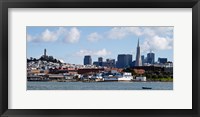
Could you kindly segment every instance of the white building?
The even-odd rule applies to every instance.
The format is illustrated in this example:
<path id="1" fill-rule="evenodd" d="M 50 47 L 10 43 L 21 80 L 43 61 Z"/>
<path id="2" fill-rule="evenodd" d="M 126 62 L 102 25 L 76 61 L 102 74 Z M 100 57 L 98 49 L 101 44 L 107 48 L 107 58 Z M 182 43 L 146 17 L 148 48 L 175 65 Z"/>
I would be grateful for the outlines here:
<path id="1" fill-rule="evenodd" d="M 146 81 L 146 77 L 144 76 L 138 76 L 140 77 L 136 77 L 136 81 Z"/>

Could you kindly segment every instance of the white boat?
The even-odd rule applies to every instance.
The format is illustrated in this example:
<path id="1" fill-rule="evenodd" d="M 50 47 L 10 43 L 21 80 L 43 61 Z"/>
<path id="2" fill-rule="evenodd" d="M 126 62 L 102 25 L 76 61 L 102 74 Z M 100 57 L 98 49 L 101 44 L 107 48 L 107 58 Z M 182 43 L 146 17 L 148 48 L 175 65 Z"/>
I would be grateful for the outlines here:
<path id="1" fill-rule="evenodd" d="M 123 74 L 123 75 L 118 74 L 116 75 L 112 75 L 106 76 L 103 78 L 105 82 L 106 81 L 131 81 L 133 79 L 133 75 L 132 77 L 131 73 L 126 72 L 124 73 Z"/>
<path id="2" fill-rule="evenodd" d="M 104 78 L 104 81 L 118 81 L 118 77 L 111 75 L 107 75 L 109 76 L 104 76 L 103 80 Z"/>
<path id="3" fill-rule="evenodd" d="M 131 73 L 126 72 L 122 74 L 124 75 L 123 76 L 118 78 L 118 81 L 128 81 L 133 80 L 133 77 Z"/>
<path id="4" fill-rule="evenodd" d="M 96 74 L 92 76 L 92 79 L 103 79 L 102 74 L 100 73 L 98 74 Z"/>

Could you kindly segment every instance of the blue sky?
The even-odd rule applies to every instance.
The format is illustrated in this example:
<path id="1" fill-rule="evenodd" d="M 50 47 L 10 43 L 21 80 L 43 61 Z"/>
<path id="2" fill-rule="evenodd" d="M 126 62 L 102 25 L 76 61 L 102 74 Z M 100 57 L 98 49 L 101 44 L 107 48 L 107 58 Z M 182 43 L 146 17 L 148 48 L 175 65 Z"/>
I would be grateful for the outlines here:
<path id="1" fill-rule="evenodd" d="M 132 54 L 135 61 L 136 52 L 136 48 L 138 39 L 138 37 L 140 41 L 141 55 L 145 55 L 145 58 L 148 52 L 153 51 L 155 54 L 156 60 L 157 62 L 158 57 L 166 57 L 169 61 L 173 61 L 173 33 L 174 27 L 113 27 L 97 26 L 95 27 L 91 26 L 85 27 L 87 26 L 78 26 L 74 27 L 64 26 L 63 27 L 57 26 L 56 27 L 28 26 L 27 29 L 27 58 L 33 57 L 38 59 L 42 55 L 45 48 L 47 49 L 47 55 L 52 56 L 57 59 L 62 60 L 67 63 L 78 64 L 83 64 L 83 59 L 84 55 L 91 55 L 93 61 L 97 61 L 97 57 L 103 57 L 105 61 L 108 58 L 112 58 L 117 60 L 117 54 Z"/>

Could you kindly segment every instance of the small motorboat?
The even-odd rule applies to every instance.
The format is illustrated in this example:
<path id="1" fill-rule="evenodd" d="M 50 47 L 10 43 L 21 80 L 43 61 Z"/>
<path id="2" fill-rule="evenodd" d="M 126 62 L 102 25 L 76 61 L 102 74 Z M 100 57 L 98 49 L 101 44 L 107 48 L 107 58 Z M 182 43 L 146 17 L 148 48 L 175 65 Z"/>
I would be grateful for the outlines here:
<path id="1" fill-rule="evenodd" d="M 153 89 L 150 87 L 142 87 L 142 89 Z"/>

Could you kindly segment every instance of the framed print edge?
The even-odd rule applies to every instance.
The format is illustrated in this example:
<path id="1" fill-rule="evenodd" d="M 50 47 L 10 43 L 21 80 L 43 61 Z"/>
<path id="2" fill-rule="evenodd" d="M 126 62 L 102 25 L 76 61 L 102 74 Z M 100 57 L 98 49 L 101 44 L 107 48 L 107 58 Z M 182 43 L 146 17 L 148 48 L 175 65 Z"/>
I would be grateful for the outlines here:
<path id="1" fill-rule="evenodd" d="M 48 2 L 45 0 L 40 0 L 41 4 L 39 4 L 39 1 L 27 0 L 29 1 L 21 0 L 1 0 L 0 5 L 0 21 L 1 25 L 0 30 L 0 48 L 1 46 L 0 53 L 0 86 L 0 113 L 2 117 L 27 116 L 38 116 L 36 117 L 52 115 L 53 116 L 72 116 L 76 117 L 81 116 L 97 116 L 95 117 L 104 116 L 127 116 L 150 117 L 152 116 L 173 117 L 183 116 L 188 117 L 199 117 L 200 95 L 199 91 L 200 91 L 199 87 L 200 83 L 199 77 L 200 73 L 198 72 L 200 65 L 199 60 L 200 56 L 199 51 L 200 53 L 200 48 L 198 47 L 200 44 L 199 38 L 200 40 L 199 32 L 200 24 L 199 19 L 200 21 L 200 2 L 197 0 L 190 1 L 192 0 L 160 0 L 164 2 L 158 2 L 158 0 L 142 0 L 142 3 L 138 0 L 127 0 L 127 2 L 121 2 L 121 0 L 114 1 L 108 0 L 109 4 L 105 5 L 106 3 L 105 1 L 101 2 L 102 1 L 96 0 L 95 2 L 87 1 L 86 2 L 79 0 L 72 2 L 69 0 L 61 0 L 56 2 L 52 0 Z M 100 109 L 102 110 L 94 109 L 96 110 L 90 109 L 89 110 L 83 109 L 64 109 L 66 110 L 58 109 L 47 110 L 45 109 L 33 109 L 35 110 L 27 109 L 8 109 L 8 68 L 9 70 L 8 63 L 8 48 L 9 50 L 8 43 L 8 8 L 30 8 L 28 7 L 39 8 L 63 8 L 67 7 L 74 8 L 91 8 L 96 7 L 101 8 L 99 7 L 114 8 L 145 8 L 163 8 L 161 7 L 168 8 L 192 8 L 192 30 L 193 28 L 192 35 L 192 80 L 192 108 L 194 109 L 188 110 L 181 109 L 155 110 L 143 110 L 139 109 L 135 110 L 129 109 L 124 110 L 112 109 Z M 144 3 L 153 3 L 148 5 Z M 57 4 L 51 4 L 55 2 Z"/>
<path id="2" fill-rule="evenodd" d="M 192 62 L 193 60 L 192 65 L 193 72 L 192 75 L 192 80 L 193 86 L 192 84 L 192 89 L 195 89 L 195 91 L 192 91 L 192 98 L 193 96 L 192 104 L 193 104 L 192 106 L 195 112 L 198 113 L 199 113 L 200 99 L 199 100 L 200 92 L 199 94 L 200 88 L 199 86 L 200 82 L 199 77 L 200 75 L 199 70 L 200 64 L 199 60 L 200 56 L 199 51 L 200 53 L 200 47 L 199 49 L 200 41 L 200 32 L 199 34 L 200 30 L 200 2 L 199 2 L 193 6 L 192 13 L 193 14 L 192 17 L 192 40 L 193 38 L 192 43 Z"/>
<path id="3" fill-rule="evenodd" d="M 1 63 L 0 70 L 0 115 L 2 115 L 4 110 L 3 109 L 4 106 L 2 104 L 2 99 L 3 101 L 2 96 L 3 96 L 2 93 L 3 89 L 2 84 L 2 50 L 4 49 L 0 49 L 0 57 L 1 55 L 0 60 L 0 65 Z M 0 31 L 0 47 L 2 47 L 2 1 L 0 1 L 0 26 L 1 24 Z"/>
<path id="4" fill-rule="evenodd" d="M 8 48 L 7 44 L 8 40 L 7 40 L 8 38 L 6 29 L 9 29 L 7 28 L 5 29 L 2 27 L 7 27 L 7 24 L 2 22 L 8 22 L 6 17 L 3 17 L 3 15 L 5 16 L 7 15 L 2 13 L 7 11 L 2 11 L 6 9 L 3 9 L 4 5 L 3 7 L 3 1 L 1 0 L 0 3 L 0 17 L 1 15 L 0 21 L 1 25 L 0 30 L 0 48 L 1 46 L 0 53 L 0 57 L 1 55 L 0 62 L 1 66 L 0 67 L 0 112 L 1 116 L 7 109 L 8 111 L 8 84 L 7 86 L 8 80 L 8 66 L 7 68 L 8 64 Z M 4 31 L 2 30 L 4 29 Z M 3 68 L 4 67 L 6 68 Z M 6 78 L 3 78 L 4 77 Z"/>

